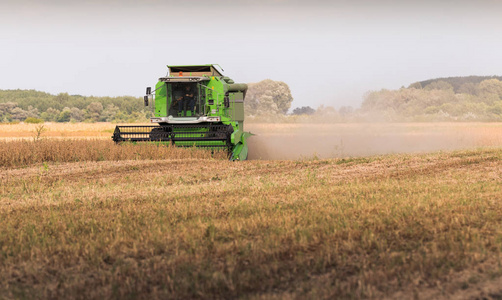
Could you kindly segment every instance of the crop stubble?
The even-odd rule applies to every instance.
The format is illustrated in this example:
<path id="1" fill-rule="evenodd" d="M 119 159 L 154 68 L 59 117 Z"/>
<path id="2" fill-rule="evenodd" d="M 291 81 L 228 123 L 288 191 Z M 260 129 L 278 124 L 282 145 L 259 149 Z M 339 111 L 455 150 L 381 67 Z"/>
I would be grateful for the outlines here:
<path id="1" fill-rule="evenodd" d="M 126 297 L 155 298 L 331 298 L 400 297 L 452 295 L 500 277 L 500 264 L 502 207 L 500 187 L 502 183 L 502 149 L 481 150 L 412 155 L 407 154 L 323 160 L 311 159 L 292 161 L 251 161 L 236 163 L 210 158 L 179 158 L 147 157 L 116 161 L 85 160 L 68 163 L 58 161 L 21 167 L 4 167 L 0 172 L 0 298 L 122 298 Z M 455 280 L 460 271 L 471 275 Z M 482 274 L 479 267 L 488 262 Z"/>

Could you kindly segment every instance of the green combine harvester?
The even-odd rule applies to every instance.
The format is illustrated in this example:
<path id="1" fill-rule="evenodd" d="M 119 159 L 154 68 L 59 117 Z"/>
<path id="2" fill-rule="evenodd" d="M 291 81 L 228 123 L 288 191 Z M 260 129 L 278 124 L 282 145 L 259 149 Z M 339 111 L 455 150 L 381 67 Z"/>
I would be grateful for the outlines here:
<path id="1" fill-rule="evenodd" d="M 117 143 L 126 142 L 153 142 L 173 145 L 180 147 L 203 147 L 213 149 L 224 149 L 228 151 L 230 160 L 246 160 L 248 153 L 247 140 L 252 134 L 244 131 L 244 101 L 247 89 L 247 84 L 237 83 L 225 76 L 217 69 L 215 64 L 207 65 L 168 66 L 169 71 L 168 76 L 159 78 L 154 91 L 147 87 L 144 99 L 145 106 L 152 106 L 155 114 L 150 123 L 158 123 L 158 125 L 132 125 L 116 126 L 112 139 Z"/>

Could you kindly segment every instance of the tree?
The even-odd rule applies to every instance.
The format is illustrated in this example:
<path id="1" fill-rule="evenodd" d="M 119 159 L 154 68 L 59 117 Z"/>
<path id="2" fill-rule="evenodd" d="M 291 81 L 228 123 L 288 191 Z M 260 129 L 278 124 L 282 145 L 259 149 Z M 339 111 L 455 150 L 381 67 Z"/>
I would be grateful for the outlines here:
<path id="1" fill-rule="evenodd" d="M 303 106 L 301 107 L 295 108 L 292 113 L 294 115 L 311 115 L 315 113 L 316 111 L 312 108 L 309 106 Z"/>
<path id="2" fill-rule="evenodd" d="M 56 97 L 56 99 L 55 100 L 60 103 L 64 105 L 65 103 L 66 105 L 70 98 L 70 97 L 68 93 L 59 93 Z"/>
<path id="3" fill-rule="evenodd" d="M 477 95 L 478 93 L 478 85 L 474 83 L 470 82 L 468 82 L 463 84 L 462 84 L 459 88 L 458 92 L 461 93 L 473 95 Z"/>
<path id="4" fill-rule="evenodd" d="M 36 118 L 37 118 L 39 117 L 39 113 L 38 109 L 30 105 L 29 107 L 28 105 L 27 113 L 27 117 Z"/>
<path id="5" fill-rule="evenodd" d="M 40 115 L 43 120 L 47 122 L 57 122 L 58 118 L 60 114 L 60 111 L 51 107 L 50 106 L 47 110 Z"/>
<path id="6" fill-rule="evenodd" d="M 497 115 L 502 116 L 502 101 L 498 101 L 494 103 L 492 107 L 489 108 L 489 112 Z"/>
<path id="7" fill-rule="evenodd" d="M 109 122 L 113 121 L 115 117 L 119 111 L 119 108 L 113 104 L 111 104 L 107 106 L 107 107 L 102 113 L 100 121 L 104 121 Z"/>
<path id="8" fill-rule="evenodd" d="M 87 107 L 87 118 L 88 118 L 96 122 L 97 121 L 100 119 L 101 114 L 103 110 L 103 106 L 101 103 L 97 102 L 91 102 Z"/>
<path id="9" fill-rule="evenodd" d="M 348 116 L 354 113 L 354 108 L 351 106 L 341 106 L 339 110 L 339 114 L 344 117 Z"/>
<path id="10" fill-rule="evenodd" d="M 71 119 L 71 109 L 67 107 L 65 107 L 61 112 L 58 117 L 57 121 L 60 122 L 69 122 Z"/>
<path id="11" fill-rule="evenodd" d="M 249 114 L 286 114 L 290 107 L 293 100 L 289 86 L 284 82 L 267 79 L 257 83 L 249 84 L 245 102 L 246 110 Z"/>
<path id="12" fill-rule="evenodd" d="M 480 83 L 478 89 L 479 87 L 479 92 L 481 95 L 485 95 L 489 94 L 498 96 L 498 98 L 502 98 L 502 82 L 496 79 L 488 79 L 490 80 L 485 80 Z"/>
<path id="13" fill-rule="evenodd" d="M 420 82 L 417 82 L 412 84 L 407 88 L 422 89 L 422 86 Z"/>
<path id="14" fill-rule="evenodd" d="M 72 107 L 70 110 L 70 114 L 72 122 L 73 121 L 80 122 L 84 120 L 84 112 L 81 110 L 75 107 Z"/>
<path id="15" fill-rule="evenodd" d="M 17 103 L 11 102 L 7 102 L 5 103 L 0 103 L 0 122 L 10 122 L 13 120 L 12 117 L 12 113 L 13 109 L 17 107 Z"/>
<path id="16" fill-rule="evenodd" d="M 15 107 L 11 112 L 12 119 L 16 120 L 21 121 L 25 120 L 28 116 L 28 112 L 19 107 Z"/>
<path id="17" fill-rule="evenodd" d="M 445 81 L 439 80 L 440 81 L 435 81 L 429 84 L 424 87 L 425 90 L 452 90 L 453 92 L 453 86 L 449 83 Z"/>

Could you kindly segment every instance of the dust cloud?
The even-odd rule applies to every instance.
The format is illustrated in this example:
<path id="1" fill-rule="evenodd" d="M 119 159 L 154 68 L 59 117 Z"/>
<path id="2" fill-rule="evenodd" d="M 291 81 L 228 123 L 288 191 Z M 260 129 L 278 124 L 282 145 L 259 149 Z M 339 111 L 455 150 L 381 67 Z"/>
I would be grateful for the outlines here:
<path id="1" fill-rule="evenodd" d="M 250 131 L 256 135 L 249 138 L 249 159 L 279 160 L 283 159 L 334 158 L 375 155 L 398 153 L 412 153 L 429 152 L 443 150 L 452 150 L 469 149 L 487 146 L 502 146 L 502 124 L 492 123 L 356 123 L 330 124 L 251 124 L 246 124 L 246 131 Z"/>

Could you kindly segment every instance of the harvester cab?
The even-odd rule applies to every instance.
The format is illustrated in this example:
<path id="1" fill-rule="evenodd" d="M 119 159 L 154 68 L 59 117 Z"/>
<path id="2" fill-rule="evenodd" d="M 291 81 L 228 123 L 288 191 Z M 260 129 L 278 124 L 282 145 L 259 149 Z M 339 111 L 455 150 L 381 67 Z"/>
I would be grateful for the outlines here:
<path id="1" fill-rule="evenodd" d="M 246 160 L 248 151 L 247 138 L 253 134 L 244 131 L 244 100 L 248 85 L 236 83 L 224 75 L 215 67 L 219 65 L 168 66 L 169 72 L 167 76 L 159 78 L 154 90 L 148 87 L 144 99 L 146 106 L 152 106 L 154 116 L 150 121 L 159 125 L 142 125 L 117 126 L 112 139 L 118 143 L 127 141 L 134 142 L 153 142 L 171 144 L 175 146 L 188 147 L 224 148 L 228 151 L 230 160 Z"/>

